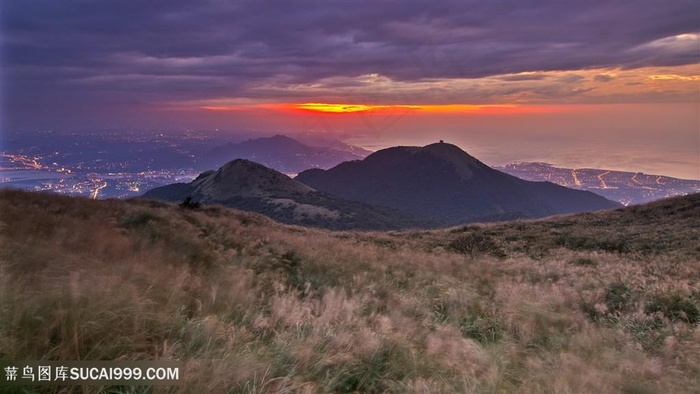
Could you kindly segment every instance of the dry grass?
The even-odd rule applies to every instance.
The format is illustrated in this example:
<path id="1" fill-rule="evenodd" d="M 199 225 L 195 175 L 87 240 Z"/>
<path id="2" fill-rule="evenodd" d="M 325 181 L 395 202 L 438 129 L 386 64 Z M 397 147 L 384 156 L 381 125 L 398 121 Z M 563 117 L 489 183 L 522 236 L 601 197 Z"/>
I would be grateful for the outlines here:
<path id="1" fill-rule="evenodd" d="M 187 369 L 185 385 L 164 391 L 207 392 L 257 392 L 580 393 L 692 393 L 700 386 L 700 236 L 700 199 L 696 196 L 645 208 L 534 221 L 399 233 L 334 232 L 280 225 L 263 217 L 215 207 L 187 211 L 174 205 L 144 201 L 95 201 L 15 191 L 1 191 L 3 210 L 0 223 L 0 359 L 21 360 L 129 359 L 133 360 L 182 359 Z M 31 387 L 31 391 L 64 392 L 67 388 Z M 86 388 L 87 392 L 107 391 L 111 388 Z"/>

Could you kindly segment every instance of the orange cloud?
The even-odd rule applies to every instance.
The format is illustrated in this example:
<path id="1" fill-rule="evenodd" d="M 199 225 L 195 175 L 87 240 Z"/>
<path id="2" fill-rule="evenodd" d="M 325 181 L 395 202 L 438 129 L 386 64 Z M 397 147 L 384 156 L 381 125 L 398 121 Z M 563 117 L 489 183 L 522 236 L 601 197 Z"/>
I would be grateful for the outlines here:
<path id="1" fill-rule="evenodd" d="M 700 75 L 687 75 L 667 74 L 658 74 L 654 75 L 650 75 L 649 78 L 655 80 L 672 80 L 693 81 L 700 81 Z"/>

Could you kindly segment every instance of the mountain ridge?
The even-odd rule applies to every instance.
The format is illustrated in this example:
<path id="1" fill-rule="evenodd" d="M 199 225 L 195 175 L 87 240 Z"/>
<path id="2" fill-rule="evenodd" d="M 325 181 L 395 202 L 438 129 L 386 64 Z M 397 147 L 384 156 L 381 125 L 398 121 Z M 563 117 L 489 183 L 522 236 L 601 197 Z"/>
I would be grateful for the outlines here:
<path id="1" fill-rule="evenodd" d="M 415 227 L 429 228 L 475 222 L 488 222 L 541 217 L 559 214 L 614 208 L 621 206 L 592 193 L 573 190 L 550 183 L 527 182 L 489 167 L 454 145 L 441 142 L 423 147 L 400 146 L 378 151 L 361 160 L 343 162 L 329 170 L 311 169 L 303 172 L 293 179 L 273 169 L 246 159 L 231 160 L 216 171 L 205 171 L 189 184 L 173 184 L 147 191 L 142 197 L 178 202 L 188 197 L 203 204 L 218 204 L 265 214 L 281 222 L 337 229 L 395 229 Z M 279 137 L 284 143 L 288 137 Z"/>
<path id="2" fill-rule="evenodd" d="M 615 208 L 621 206 L 592 193 L 574 190 L 546 182 L 528 182 L 489 167 L 455 145 L 441 142 L 423 147 L 395 147 L 377 151 L 361 161 L 346 162 L 327 170 L 310 170 L 300 173 L 295 179 L 316 189 L 345 198 L 402 210 L 449 225 L 476 220 L 485 216 L 493 215 L 500 216 L 542 217 L 556 214 Z"/>
<path id="3" fill-rule="evenodd" d="M 206 204 L 215 204 L 264 214 L 273 219 L 284 223 L 295 224 L 334 229 L 369 229 L 376 230 L 435 226 L 430 221 L 420 220 L 411 215 L 385 207 L 376 207 L 369 204 L 343 199 L 318 191 L 291 178 L 286 175 L 257 163 L 244 159 L 234 159 L 215 171 L 208 171 L 203 173 L 190 183 L 177 183 L 153 189 L 143 194 L 141 198 L 162 200 L 172 202 L 180 202 L 189 197 L 196 202 Z"/>

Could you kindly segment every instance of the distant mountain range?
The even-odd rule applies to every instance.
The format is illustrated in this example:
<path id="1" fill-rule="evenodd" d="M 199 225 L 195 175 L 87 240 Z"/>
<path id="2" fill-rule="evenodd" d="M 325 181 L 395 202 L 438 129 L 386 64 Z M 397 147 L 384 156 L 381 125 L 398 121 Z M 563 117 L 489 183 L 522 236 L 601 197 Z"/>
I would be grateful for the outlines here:
<path id="1" fill-rule="evenodd" d="M 600 169 L 577 169 L 556 167 L 550 164 L 537 162 L 524 162 L 511 164 L 496 169 L 526 180 L 537 181 L 547 181 L 571 188 L 590 191 L 605 197 L 622 203 L 626 205 L 639 204 L 674 196 L 700 192 L 700 181 L 679 179 L 665 176 Z"/>
<path id="2" fill-rule="evenodd" d="M 430 227 L 436 224 L 390 208 L 372 206 L 359 202 L 347 200 L 319 192 L 279 172 L 257 163 L 242 159 L 237 159 L 227 163 L 218 170 L 204 172 L 191 183 L 178 183 L 152 189 L 141 197 L 176 202 L 181 202 L 186 198 L 191 196 L 194 201 L 206 204 L 218 204 L 230 207 L 264 214 L 282 223 L 296 224 L 335 229 L 362 229 L 381 230 L 417 227 Z"/>
<path id="3" fill-rule="evenodd" d="M 209 150 L 199 161 L 199 168 L 208 169 L 218 168 L 230 161 L 237 158 L 250 160 L 284 173 L 297 173 L 310 168 L 330 168 L 345 161 L 362 159 L 373 152 L 338 141 L 325 141 L 319 146 L 302 143 L 295 139 L 282 135 L 276 135 L 271 137 L 253 139 L 238 143 L 231 143 Z"/>
<path id="4" fill-rule="evenodd" d="M 207 171 L 189 184 L 174 184 L 154 189 L 146 193 L 142 197 L 180 202 L 188 197 L 205 204 L 217 204 L 262 213 L 282 222 L 338 229 L 383 229 L 446 226 L 478 221 L 497 221 L 521 218 L 535 218 L 558 214 L 615 208 L 621 205 L 589 192 L 573 190 L 547 182 L 529 182 L 492 169 L 452 144 L 440 143 L 421 147 L 395 147 L 373 153 L 363 160 L 345 162 L 329 170 L 313 169 L 302 172 L 294 180 L 279 172 L 248 160 L 238 159 L 229 162 L 216 171 Z"/>

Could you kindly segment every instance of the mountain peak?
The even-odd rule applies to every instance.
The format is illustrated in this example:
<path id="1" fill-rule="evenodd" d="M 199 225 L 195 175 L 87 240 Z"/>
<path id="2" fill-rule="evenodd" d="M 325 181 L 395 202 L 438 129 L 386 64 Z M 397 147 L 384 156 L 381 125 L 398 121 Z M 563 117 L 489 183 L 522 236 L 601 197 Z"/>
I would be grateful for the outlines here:
<path id="1" fill-rule="evenodd" d="M 422 147 L 420 150 L 426 151 L 441 158 L 462 159 L 460 160 L 469 159 L 479 161 L 458 146 L 453 144 L 447 143 L 441 141 L 441 142 L 430 144 Z"/>
<path id="2" fill-rule="evenodd" d="M 463 178 L 467 178 L 473 176 L 473 170 L 479 168 L 481 169 L 488 168 L 485 164 L 478 160 L 456 145 L 445 143 L 441 141 L 441 142 L 428 145 L 423 147 L 422 150 L 425 151 L 434 156 L 453 165 L 455 169 Z"/>
<path id="3" fill-rule="evenodd" d="M 573 190 L 549 183 L 527 182 L 490 168 L 457 146 L 449 143 L 440 142 L 422 147 L 405 146 L 385 149 L 368 156 L 365 160 L 341 164 L 329 170 L 306 171 L 299 174 L 296 179 L 316 189 L 345 198 L 401 210 L 450 225 L 471 221 L 512 219 L 518 217 L 541 217 L 555 214 L 614 208 L 619 205 L 592 193 Z"/>
<path id="4" fill-rule="evenodd" d="M 180 202 L 189 197 L 197 202 L 207 204 L 218 204 L 240 209 L 262 213 L 272 218 L 283 222 L 339 229 L 394 229 L 433 226 L 437 223 L 399 211 L 342 199 L 317 191 L 270 168 L 246 159 L 236 159 L 228 162 L 216 171 L 204 172 L 189 184 L 179 183 L 159 187 L 146 192 L 142 197 L 176 202 Z"/>
<path id="5" fill-rule="evenodd" d="M 408 165 L 419 165 L 421 172 L 434 170 L 438 167 L 448 167 L 453 169 L 455 174 L 461 179 L 464 180 L 471 178 L 475 171 L 484 170 L 490 172 L 491 168 L 470 155 L 459 147 L 455 145 L 447 143 L 441 142 L 428 145 L 422 147 L 410 146 L 402 146 L 389 148 L 377 151 L 363 161 L 380 169 L 386 169 L 393 168 L 397 166 L 402 167 Z"/>
<path id="6" fill-rule="evenodd" d="M 439 141 L 439 142 L 426 145 L 422 148 L 434 148 L 439 149 L 437 148 L 450 149 L 456 149 L 462 151 L 463 151 L 461 148 L 456 145 L 449 143 L 447 143 L 442 140 Z"/>
<path id="7" fill-rule="evenodd" d="M 296 193 L 307 193 L 314 190 L 309 187 L 291 179 L 285 175 L 259 164 L 246 159 L 235 159 L 227 163 L 218 170 L 198 179 L 193 182 L 192 186 L 198 188 L 199 192 L 209 199 L 214 200 L 229 198 L 234 195 L 249 196 L 267 195 L 273 192 L 282 191 Z"/>

